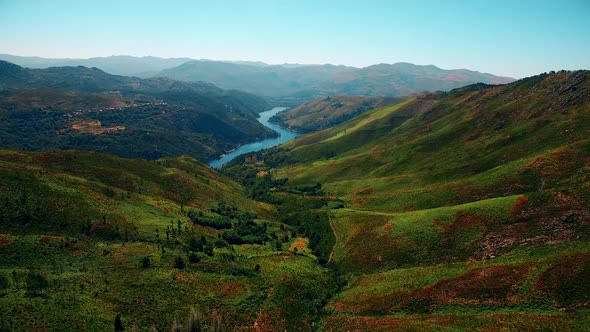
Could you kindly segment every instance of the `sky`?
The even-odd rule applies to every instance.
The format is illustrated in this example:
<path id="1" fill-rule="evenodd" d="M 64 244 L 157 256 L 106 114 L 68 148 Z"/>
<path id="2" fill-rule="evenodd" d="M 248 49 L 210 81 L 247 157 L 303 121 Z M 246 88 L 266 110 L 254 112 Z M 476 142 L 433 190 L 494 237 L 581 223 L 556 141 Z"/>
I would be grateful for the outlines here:
<path id="1" fill-rule="evenodd" d="M 263 61 L 269 63 L 330 63 L 362 67 L 379 63 L 407 62 L 424 65 L 431 64 L 447 69 L 463 68 L 518 78 L 553 70 L 590 69 L 590 0 L 523 0 L 517 1 L 453 0 L 427 1 L 365 0 L 361 1 L 303 0 L 235 0 L 181 1 L 119 0 L 115 1 L 67 0 L 0 0 L 0 53 L 57 58 L 82 58 L 116 55 L 183 57 L 198 59 Z"/>

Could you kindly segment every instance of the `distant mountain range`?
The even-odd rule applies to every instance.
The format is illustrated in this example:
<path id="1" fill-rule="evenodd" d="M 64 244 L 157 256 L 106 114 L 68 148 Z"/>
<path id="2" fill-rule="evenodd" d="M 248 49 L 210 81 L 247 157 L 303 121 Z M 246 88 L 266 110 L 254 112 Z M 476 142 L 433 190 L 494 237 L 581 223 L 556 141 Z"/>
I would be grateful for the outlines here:
<path id="1" fill-rule="evenodd" d="M 77 67 L 54 67 L 46 69 L 28 69 L 8 62 L 0 61 L 0 123 L 0 141 L 2 147 L 29 150 L 64 149 L 75 149 L 107 152 L 127 157 L 138 157 L 150 159 L 187 154 L 203 160 L 211 160 L 226 151 L 248 142 L 274 136 L 274 132 L 260 124 L 256 119 L 257 113 L 269 109 L 271 105 L 263 98 L 239 91 L 227 91 L 208 83 L 187 83 L 165 78 L 143 79 L 109 74 L 95 68 Z"/>
<path id="2" fill-rule="evenodd" d="M 112 74 L 129 75 L 147 78 L 161 76 L 183 81 L 196 82 L 202 81 L 214 84 L 224 89 L 236 89 L 263 96 L 278 98 L 280 103 L 293 106 L 320 97 L 339 95 L 381 97 L 397 97 L 425 91 L 446 91 L 459 87 L 479 82 L 489 84 L 502 84 L 514 81 L 514 79 L 465 69 L 445 70 L 432 65 L 423 66 L 408 63 L 378 64 L 362 68 L 327 64 L 323 65 L 307 65 L 293 64 L 271 65 L 262 62 L 195 60 L 187 58 L 172 58 L 117 56 L 82 59 L 47 59 L 36 57 L 22 57 L 10 55 L 0 55 L 0 59 L 31 68 L 45 68 L 55 66 L 78 66 L 95 67 Z"/>
<path id="3" fill-rule="evenodd" d="M 0 54 L 0 59 L 9 62 L 28 68 L 42 68 L 72 66 L 83 66 L 91 68 L 95 67 L 111 74 L 130 76 L 147 77 L 154 76 L 162 70 L 178 66 L 194 59 L 186 58 L 162 58 L 149 56 L 143 57 L 137 57 L 121 55 L 122 56 L 97 57 L 85 59 L 76 59 L 70 58 L 60 59 L 56 59 L 36 57 L 16 56 L 7 54 Z"/>

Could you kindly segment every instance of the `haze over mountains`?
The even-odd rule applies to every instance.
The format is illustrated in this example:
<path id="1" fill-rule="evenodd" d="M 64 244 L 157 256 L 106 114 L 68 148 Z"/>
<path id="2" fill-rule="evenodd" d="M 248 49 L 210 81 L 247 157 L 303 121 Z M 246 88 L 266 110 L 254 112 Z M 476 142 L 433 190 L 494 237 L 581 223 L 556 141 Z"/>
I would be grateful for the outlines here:
<path id="1" fill-rule="evenodd" d="M 32 57 L 20 57 L 8 55 L 0 55 L 1 59 L 27 67 L 38 68 L 45 68 L 58 65 L 80 65 L 98 68 L 113 74 L 147 77 L 163 76 L 178 80 L 195 82 L 202 81 L 214 84 L 225 89 L 234 89 L 248 92 L 262 96 L 277 98 L 284 104 L 293 105 L 322 96 L 338 95 L 361 96 L 396 97 L 426 91 L 446 91 L 462 86 L 475 83 L 499 84 L 510 83 L 513 79 L 464 69 L 444 70 L 432 65 L 422 66 L 407 63 L 379 64 L 363 68 L 329 65 L 270 65 L 260 62 L 240 62 L 201 60 L 196 61 L 184 58 L 167 59 L 154 57 L 140 57 L 119 56 L 85 59 L 47 59 Z"/>

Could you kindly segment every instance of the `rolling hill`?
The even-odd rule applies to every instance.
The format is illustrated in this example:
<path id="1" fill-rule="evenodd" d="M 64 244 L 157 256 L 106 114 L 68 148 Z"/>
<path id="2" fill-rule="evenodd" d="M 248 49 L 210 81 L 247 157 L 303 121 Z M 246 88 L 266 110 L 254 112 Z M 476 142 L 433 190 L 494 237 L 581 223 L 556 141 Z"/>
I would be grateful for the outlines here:
<path id="1" fill-rule="evenodd" d="M 337 96 L 331 97 L 320 98 L 300 105 L 294 108 L 279 113 L 272 118 L 271 121 L 291 130 L 304 133 L 320 130 L 337 125 L 365 112 L 372 109 L 395 103 L 400 102 L 401 98 L 376 98 L 362 97 Z"/>
<path id="2" fill-rule="evenodd" d="M 40 330 L 55 331 L 76 330 L 109 331 L 117 316 L 126 330 L 157 328 L 161 332 L 177 325 L 199 322 L 203 329 L 214 326 L 245 330 L 268 328 L 307 330 L 318 319 L 321 306 L 337 289 L 332 272 L 319 265 L 306 247 L 306 240 L 293 234 L 291 228 L 273 220 L 275 207 L 248 199 L 244 187 L 190 157 L 167 158 L 156 161 L 130 160 L 104 154 L 77 151 L 27 152 L 0 150 L 0 308 L 0 329 L 5 330 Z"/>
<path id="3" fill-rule="evenodd" d="M 59 67 L 44 69 L 28 69 L 6 62 L 0 62 L 0 117 L 4 125 L 0 129 L 1 147 L 30 150 L 65 149 L 78 149 L 108 152 L 127 157 L 138 157 L 151 159 L 186 154 L 205 160 L 210 160 L 242 144 L 277 135 L 256 120 L 259 112 L 270 109 L 270 104 L 264 99 L 244 92 L 223 90 L 208 83 L 187 83 L 164 78 L 144 79 L 108 74 L 96 68 L 76 67 Z M 75 129 L 90 126 L 98 129 L 80 131 Z"/>
<path id="4" fill-rule="evenodd" d="M 291 186 L 313 194 L 301 197 L 288 209 L 279 205 L 283 220 L 303 228 L 308 224 L 314 224 L 314 232 L 309 232 L 316 254 L 331 268 L 347 276 L 348 284 L 325 307 L 320 330 L 333 331 L 357 329 L 378 331 L 501 330 L 586 330 L 590 325 L 590 179 L 588 175 L 590 155 L 590 71 L 547 73 L 499 86 L 477 84 L 449 91 L 415 96 L 397 104 L 370 111 L 332 128 L 302 136 L 282 146 L 242 158 L 226 168 L 226 174 L 246 174 L 247 170 L 268 172 L 278 179 L 287 179 Z"/>

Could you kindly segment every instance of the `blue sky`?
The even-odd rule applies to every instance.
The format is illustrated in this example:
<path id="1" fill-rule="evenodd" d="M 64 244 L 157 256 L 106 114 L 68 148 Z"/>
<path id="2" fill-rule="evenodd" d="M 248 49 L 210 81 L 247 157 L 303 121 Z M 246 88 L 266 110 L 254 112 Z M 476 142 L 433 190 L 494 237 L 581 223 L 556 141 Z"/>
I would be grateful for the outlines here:
<path id="1" fill-rule="evenodd" d="M 520 78 L 551 70 L 568 69 L 590 69 L 590 0 L 486 1 L 482 0 L 398 1 L 365 0 L 361 1 L 302 0 L 282 1 L 227 1 L 219 0 L 197 1 L 128 1 L 0 0 L 0 53 L 61 58 L 68 57 L 82 58 L 123 54 L 141 56 L 184 57 L 226 60 L 258 60 L 270 63 L 328 63 L 363 66 L 379 63 L 409 62 L 419 64 L 433 64 L 446 69 L 463 68 Z"/>

